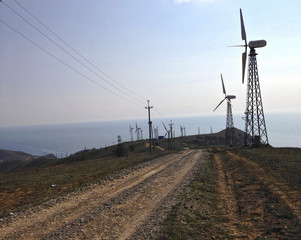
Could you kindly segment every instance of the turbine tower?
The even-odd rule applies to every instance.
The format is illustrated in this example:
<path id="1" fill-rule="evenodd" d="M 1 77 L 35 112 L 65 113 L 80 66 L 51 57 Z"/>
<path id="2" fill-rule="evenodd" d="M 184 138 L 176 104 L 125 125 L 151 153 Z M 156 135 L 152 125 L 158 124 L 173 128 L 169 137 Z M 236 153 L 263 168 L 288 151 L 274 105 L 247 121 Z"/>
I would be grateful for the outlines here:
<path id="1" fill-rule="evenodd" d="M 231 146 L 235 145 L 236 143 L 235 133 L 234 124 L 233 118 L 232 111 L 231 99 L 235 99 L 237 97 L 234 95 L 227 95 L 223 80 L 222 73 L 221 75 L 221 79 L 223 91 L 225 97 L 217 106 L 213 111 L 215 111 L 226 99 L 227 101 L 227 111 L 226 130 L 226 145 Z"/>
<path id="2" fill-rule="evenodd" d="M 131 125 L 129 125 L 129 131 L 131 138 L 131 142 L 133 142 L 133 127 L 132 129 Z"/>
<path id="3" fill-rule="evenodd" d="M 158 135 L 159 137 L 158 132 L 158 127 L 154 128 L 153 127 L 154 138 L 157 139 L 158 139 Z"/>
<path id="4" fill-rule="evenodd" d="M 182 139 L 184 135 L 184 126 L 183 128 L 180 124 L 180 129 Z"/>
<path id="5" fill-rule="evenodd" d="M 170 130 L 168 130 L 166 126 L 162 120 L 162 123 L 164 127 L 165 131 L 166 129 L 165 137 L 165 139 L 167 135 L 168 137 L 168 148 L 170 151 L 171 147 L 170 139 L 171 137 L 170 138 L 171 134 Z"/>
<path id="6" fill-rule="evenodd" d="M 242 55 L 242 83 L 244 83 L 245 68 L 246 64 L 247 54 L 247 47 L 250 48 L 248 68 L 247 96 L 246 97 L 245 123 L 245 145 L 259 146 L 261 144 L 269 145 L 268 139 L 263 108 L 261 93 L 260 88 L 258 72 L 255 48 L 258 48 L 266 46 L 266 40 L 260 40 L 250 41 L 247 45 L 247 41 L 243 18 L 242 11 L 240 8 L 241 35 L 242 38 L 245 42 L 245 44 L 241 46 L 245 47 L 245 51 Z"/>
<path id="7" fill-rule="evenodd" d="M 141 140 L 140 139 L 140 127 L 139 129 L 136 122 L 136 128 L 135 132 L 137 135 L 137 141 Z"/>

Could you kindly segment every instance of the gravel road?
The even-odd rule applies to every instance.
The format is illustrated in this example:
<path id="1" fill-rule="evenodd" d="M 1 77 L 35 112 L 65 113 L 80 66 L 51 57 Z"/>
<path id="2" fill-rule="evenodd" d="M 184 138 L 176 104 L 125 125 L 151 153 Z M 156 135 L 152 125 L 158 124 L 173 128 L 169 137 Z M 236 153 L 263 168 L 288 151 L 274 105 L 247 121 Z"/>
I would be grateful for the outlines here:
<path id="1" fill-rule="evenodd" d="M 132 168 L 126 169 L 104 180 L 86 187 L 76 192 L 71 193 L 57 199 L 51 200 L 39 206 L 32 208 L 25 212 L 14 214 L 6 218 L 0 220 L 0 239 L 156 239 L 160 230 L 160 224 L 172 206 L 176 203 L 178 194 L 184 191 L 186 185 L 190 182 L 194 175 L 196 168 L 200 166 L 202 159 L 202 150 L 186 150 L 179 153 L 166 156 L 144 163 Z"/>

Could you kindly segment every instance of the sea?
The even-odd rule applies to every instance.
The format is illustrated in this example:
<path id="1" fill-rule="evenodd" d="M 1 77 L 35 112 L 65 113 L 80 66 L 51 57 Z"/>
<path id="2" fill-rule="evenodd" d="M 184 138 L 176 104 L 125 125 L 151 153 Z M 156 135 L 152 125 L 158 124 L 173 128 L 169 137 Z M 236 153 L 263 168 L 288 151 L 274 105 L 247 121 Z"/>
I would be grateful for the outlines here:
<path id="1" fill-rule="evenodd" d="M 85 149 L 100 148 L 117 144 L 119 135 L 122 142 L 131 141 L 130 126 L 133 128 L 133 139 L 137 140 L 137 135 L 135 131 L 136 126 L 142 129 L 142 139 L 148 138 L 148 119 L 138 119 L 136 120 L 106 121 L 79 123 L 69 123 L 49 125 L 24 126 L 4 127 L 0 127 L 0 149 L 19 151 L 25 152 L 33 155 L 40 156 L 48 154 L 54 154 L 59 158 L 69 156 L 69 155 Z M 274 114 L 265 114 L 269 143 L 274 147 L 301 147 L 301 114 Z M 180 126 L 185 127 L 186 132 L 186 136 L 190 135 L 214 133 L 225 129 L 226 123 L 226 119 L 224 115 L 219 115 L 215 116 L 178 117 L 159 119 L 152 119 L 153 127 L 158 129 L 158 136 L 164 136 L 166 132 L 163 122 L 168 129 L 170 124 L 173 123 L 173 129 L 176 136 L 181 136 Z M 241 115 L 234 115 L 234 126 L 244 131 L 244 121 Z"/>

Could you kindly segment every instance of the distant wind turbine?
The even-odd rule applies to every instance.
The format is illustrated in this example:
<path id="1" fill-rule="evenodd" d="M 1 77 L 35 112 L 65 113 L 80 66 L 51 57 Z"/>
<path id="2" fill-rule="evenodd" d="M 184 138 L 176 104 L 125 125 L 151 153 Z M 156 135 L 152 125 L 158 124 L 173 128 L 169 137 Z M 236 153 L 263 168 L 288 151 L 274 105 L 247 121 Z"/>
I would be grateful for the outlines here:
<path id="1" fill-rule="evenodd" d="M 227 112 L 226 131 L 226 144 L 230 146 L 232 146 L 236 144 L 235 135 L 234 125 L 232 111 L 231 99 L 235 99 L 237 97 L 234 95 L 227 95 L 223 80 L 222 73 L 221 75 L 221 79 L 223 92 L 225 96 L 224 98 L 217 106 L 213 111 L 215 111 L 226 99 L 227 101 Z"/>

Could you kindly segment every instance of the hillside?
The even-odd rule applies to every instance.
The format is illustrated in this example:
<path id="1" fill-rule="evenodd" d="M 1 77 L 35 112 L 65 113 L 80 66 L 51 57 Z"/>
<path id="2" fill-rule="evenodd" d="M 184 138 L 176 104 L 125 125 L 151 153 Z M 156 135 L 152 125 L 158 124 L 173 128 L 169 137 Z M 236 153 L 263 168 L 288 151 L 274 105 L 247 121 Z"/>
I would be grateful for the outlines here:
<path id="1" fill-rule="evenodd" d="M 60 159 L 39 157 L 29 161 L 23 161 L 23 165 L 0 174 L 0 217 L 0 228 L 5 229 L 0 236 L 15 239 L 23 235 L 31 239 L 68 239 L 81 238 L 91 239 L 101 236 L 108 239 L 125 236 L 131 239 L 294 239 L 301 239 L 301 148 L 274 148 L 270 146 L 255 148 L 237 146 L 227 147 L 223 146 L 225 131 L 213 134 L 199 135 L 176 138 L 173 146 L 168 138 L 154 141 L 153 153 L 149 153 L 147 141 L 126 142 L 122 144 L 100 149 L 90 149 L 78 152 L 66 158 Z M 243 140 L 243 131 L 236 130 L 239 141 Z M 172 146 L 173 150 L 167 150 Z"/>
<path id="2" fill-rule="evenodd" d="M 34 157 L 30 154 L 28 154 L 23 152 L 17 151 L 12 151 L 8 150 L 0 149 L 0 164 L 1 162 L 10 161 L 29 161 Z"/>
<path id="3" fill-rule="evenodd" d="M 34 156 L 30 154 L 18 151 L 13 151 L 0 149 L 0 154 L 1 158 L 0 163 L 0 173 L 3 172 L 11 172 L 20 170 L 25 168 L 36 167 L 41 167 L 56 163 L 57 158 L 52 154 L 47 155 L 43 156 Z"/>
<path id="4" fill-rule="evenodd" d="M 113 157 L 114 149 L 103 149 L 107 154 L 94 150 L 87 150 L 49 166 L 30 168 L 0 175 L 0 197 L 1 215 L 9 215 L 0 220 L 1 233 L 0 238 L 17 239 L 22 236 L 28 239 L 90 239 L 103 238 L 111 239 L 127 237 L 127 239 L 294 239 L 301 239 L 301 180 L 300 176 L 301 166 L 301 149 L 264 147 L 258 148 L 235 148 L 213 147 L 205 149 L 188 149 L 175 153 L 159 150 L 155 153 L 149 154 L 145 143 L 141 142 L 135 148 L 124 145 L 128 150 L 124 157 Z M 107 156 L 94 158 L 99 153 Z M 162 149 L 166 143 L 161 142 Z"/>
<path id="5" fill-rule="evenodd" d="M 121 155 L 117 158 L 118 145 L 108 147 L 100 149 L 89 149 L 77 152 L 66 158 L 57 159 L 52 156 L 38 157 L 34 157 L 30 155 L 23 155 L 31 157 L 31 160 L 25 161 L 20 160 L 8 161 L 0 163 L 0 192 L 3 193 L 0 200 L 5 202 L 0 210 L 0 215 L 6 214 L 7 212 L 12 211 L 33 205 L 55 196 L 74 190 L 89 182 L 100 180 L 115 172 L 150 160 L 157 157 L 166 155 L 185 148 L 204 148 L 210 146 L 222 146 L 225 140 L 225 131 L 212 134 L 199 135 L 176 138 L 174 148 L 168 151 L 171 142 L 167 139 L 155 140 L 152 154 L 149 154 L 148 141 L 145 140 L 132 142 L 125 142 L 120 145 Z M 241 130 L 236 130 L 237 136 L 241 135 Z M 58 186 L 52 189 L 52 185 Z M 14 201 L 10 200 L 14 197 Z M 16 152 L 15 156 L 18 156 Z"/>
<path id="6" fill-rule="evenodd" d="M 210 148 L 206 160 L 206 166 L 199 170 L 197 177 L 191 182 L 186 191 L 180 198 L 179 202 L 172 210 L 164 222 L 162 234 L 160 239 L 283 239 L 297 240 L 301 238 L 301 149 L 295 148 L 280 148 L 264 147 L 262 148 L 238 148 L 234 149 L 216 148 Z"/>

